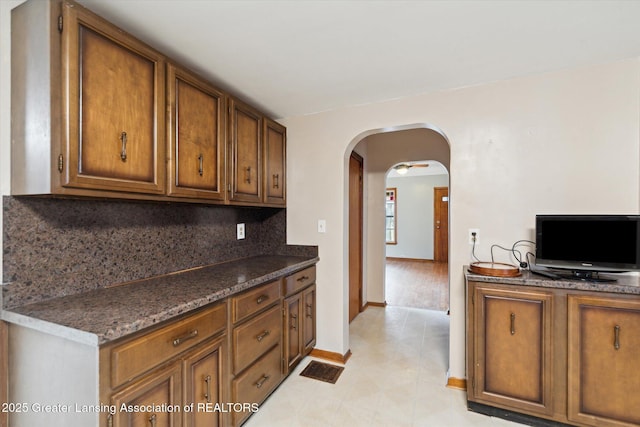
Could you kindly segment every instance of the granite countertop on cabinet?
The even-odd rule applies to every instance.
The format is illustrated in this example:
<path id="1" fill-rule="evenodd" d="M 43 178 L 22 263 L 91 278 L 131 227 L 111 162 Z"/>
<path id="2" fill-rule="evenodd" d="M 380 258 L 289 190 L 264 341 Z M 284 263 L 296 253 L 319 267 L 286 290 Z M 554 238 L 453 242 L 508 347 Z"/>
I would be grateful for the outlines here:
<path id="1" fill-rule="evenodd" d="M 468 281 L 485 282 L 500 284 L 527 286 L 576 290 L 587 291 L 616 293 L 623 294 L 640 295 L 640 276 L 633 274 L 603 274 L 604 277 L 615 279 L 613 282 L 597 282 L 584 280 L 570 279 L 553 279 L 533 273 L 528 270 L 523 270 L 521 275 L 516 277 L 504 277 L 486 276 L 472 273 L 468 270 L 468 266 L 464 266 L 463 269 L 465 276 Z"/>
<path id="2" fill-rule="evenodd" d="M 90 345 L 101 345 L 235 294 L 315 264 L 319 258 L 292 256 L 257 256 L 173 273 L 30 304 L 2 311 L 3 320 Z"/>

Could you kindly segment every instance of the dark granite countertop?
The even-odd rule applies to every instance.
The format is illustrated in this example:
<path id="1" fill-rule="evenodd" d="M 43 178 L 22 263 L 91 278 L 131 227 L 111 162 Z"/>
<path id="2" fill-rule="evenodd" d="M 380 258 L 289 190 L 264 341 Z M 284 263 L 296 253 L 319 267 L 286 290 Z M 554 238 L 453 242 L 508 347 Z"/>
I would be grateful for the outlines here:
<path id="1" fill-rule="evenodd" d="M 511 284 L 515 285 L 565 289 L 599 292 L 604 292 L 626 294 L 640 295 L 640 277 L 636 275 L 626 274 L 604 274 L 601 276 L 616 279 L 614 282 L 596 282 L 583 280 L 569 279 L 559 279 L 555 280 L 536 274 L 532 273 L 528 270 L 523 270 L 521 276 L 515 277 L 502 277 L 486 276 L 472 273 L 468 271 L 468 266 L 464 266 L 463 270 L 467 280 L 478 282 L 488 282 L 502 284 Z"/>
<path id="2" fill-rule="evenodd" d="M 291 256 L 257 256 L 188 270 L 63 297 L 56 298 L 3 311 L 4 320 L 91 345 L 101 345 L 240 292 L 250 288 L 315 264 L 319 258 Z"/>

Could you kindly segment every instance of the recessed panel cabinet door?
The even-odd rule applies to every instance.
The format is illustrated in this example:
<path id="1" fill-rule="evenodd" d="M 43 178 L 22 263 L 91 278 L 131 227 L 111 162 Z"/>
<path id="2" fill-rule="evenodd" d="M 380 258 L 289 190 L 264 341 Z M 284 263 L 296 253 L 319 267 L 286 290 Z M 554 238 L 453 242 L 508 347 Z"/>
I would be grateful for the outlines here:
<path id="1" fill-rule="evenodd" d="M 230 118 L 229 116 L 230 149 L 232 158 L 231 183 L 230 201 L 262 203 L 262 117 L 260 113 L 252 108 L 235 100 L 231 99 L 229 104 Z"/>
<path id="2" fill-rule="evenodd" d="M 169 194 L 173 196 L 204 198 L 218 200 L 224 200 L 224 159 L 225 155 L 223 139 L 224 135 L 224 94 L 197 77 L 170 64 L 168 69 L 169 127 Z"/>
<path id="3" fill-rule="evenodd" d="M 285 311 L 284 321 L 285 353 L 286 372 L 290 372 L 294 365 L 298 363 L 302 357 L 301 343 L 302 335 L 301 302 L 302 293 L 298 293 L 286 299 L 284 303 Z"/>
<path id="4" fill-rule="evenodd" d="M 286 205 L 286 128 L 272 120 L 264 119 L 264 167 L 265 171 L 264 188 L 264 202 L 269 204 Z"/>
<path id="5" fill-rule="evenodd" d="M 160 54 L 98 17 L 80 8 L 65 6 L 63 41 L 63 98 L 65 103 L 66 159 L 62 159 L 57 168 L 63 169 L 62 185 L 71 187 L 149 193 L 164 193 L 165 144 L 164 137 L 164 60 Z"/>
<path id="6" fill-rule="evenodd" d="M 477 401 L 505 405 L 513 409 L 522 409 L 531 413 L 550 414 L 553 409 L 551 404 L 552 376 L 553 369 L 552 362 L 551 307 L 552 295 L 544 292 L 527 292 L 477 287 L 475 292 L 474 313 L 475 318 L 474 335 L 475 348 L 473 349 L 475 362 L 474 393 Z"/>
<path id="7" fill-rule="evenodd" d="M 311 351 L 315 345 L 316 341 L 316 286 L 315 284 L 303 291 L 304 315 L 304 319 L 303 326 L 304 324 L 303 337 L 303 348 L 305 356 Z"/>
<path id="8" fill-rule="evenodd" d="M 640 301 L 595 296 L 593 297 L 570 295 L 568 299 L 568 337 L 569 341 L 568 350 L 568 416 L 570 420 L 586 425 L 601 426 L 607 425 L 626 426 L 640 426 L 640 371 L 637 366 L 640 353 Z"/>

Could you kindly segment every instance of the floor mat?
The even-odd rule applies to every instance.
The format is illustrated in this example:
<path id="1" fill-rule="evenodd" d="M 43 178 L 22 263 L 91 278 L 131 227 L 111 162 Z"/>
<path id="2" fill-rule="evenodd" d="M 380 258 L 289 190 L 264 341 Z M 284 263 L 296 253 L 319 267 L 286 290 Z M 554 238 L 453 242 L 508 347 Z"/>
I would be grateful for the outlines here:
<path id="1" fill-rule="evenodd" d="M 300 374 L 302 376 L 303 376 L 334 384 L 337 380 L 342 372 L 344 367 L 334 365 L 320 362 L 313 360 L 308 364 Z"/>

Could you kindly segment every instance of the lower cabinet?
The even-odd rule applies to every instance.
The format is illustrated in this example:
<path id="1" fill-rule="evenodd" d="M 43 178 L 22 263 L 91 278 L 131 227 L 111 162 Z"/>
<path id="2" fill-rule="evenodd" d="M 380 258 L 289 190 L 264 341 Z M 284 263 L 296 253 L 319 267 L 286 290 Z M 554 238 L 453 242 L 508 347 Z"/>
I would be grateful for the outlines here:
<path id="1" fill-rule="evenodd" d="M 100 349 L 100 377 L 101 401 L 109 403 L 117 409 L 101 418 L 100 425 L 107 427 L 193 427 L 227 425 L 225 412 L 214 406 L 228 401 L 225 385 L 228 381 L 227 367 L 227 305 L 225 301 L 154 330 L 105 347 Z"/>
<path id="2" fill-rule="evenodd" d="M 282 362 L 282 313 L 280 291 L 282 281 L 278 280 L 255 288 L 237 296 L 231 298 L 232 313 L 231 318 L 235 320 L 232 332 L 232 364 L 231 401 L 238 405 L 239 410 L 232 411 L 232 425 L 237 426 L 243 423 L 281 382 L 283 378 Z"/>
<path id="3" fill-rule="evenodd" d="M 506 410 L 577 426 L 640 426 L 640 371 L 636 368 L 640 349 L 640 298 L 636 295 L 617 294 L 556 288 L 544 288 L 512 284 L 467 281 L 467 376 L 467 393 L 470 408 L 489 413 L 482 405 Z"/>
<path id="4" fill-rule="evenodd" d="M 315 344 L 315 283 L 304 290 L 293 295 L 285 299 L 284 306 L 285 355 L 284 360 L 286 365 L 285 372 L 290 372 L 298 363 L 303 358 L 310 353 Z"/>
<path id="5" fill-rule="evenodd" d="M 607 297 L 568 295 L 568 337 L 569 341 L 568 364 L 568 416 L 570 420 L 584 425 L 597 426 L 609 425 L 622 426 L 640 426 L 640 370 L 638 370 L 638 358 L 640 354 L 640 300 L 622 300 L 618 297 Z"/>
<path id="6" fill-rule="evenodd" d="M 474 330 L 474 344 L 471 350 L 475 361 L 472 388 L 474 398 L 478 401 L 497 404 L 525 410 L 530 412 L 549 415 L 552 411 L 551 394 L 553 363 L 552 357 L 551 294 L 547 292 L 524 291 L 514 291 L 477 286 L 474 292 Z"/>

